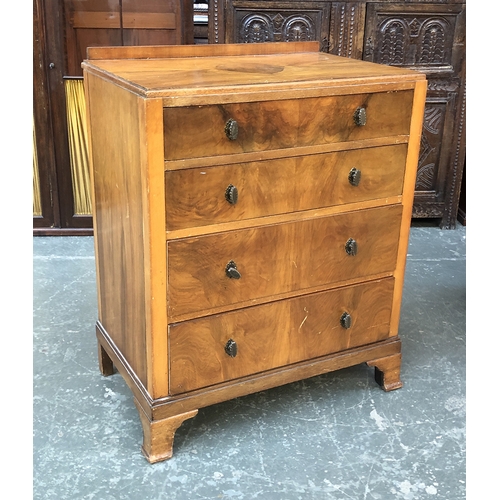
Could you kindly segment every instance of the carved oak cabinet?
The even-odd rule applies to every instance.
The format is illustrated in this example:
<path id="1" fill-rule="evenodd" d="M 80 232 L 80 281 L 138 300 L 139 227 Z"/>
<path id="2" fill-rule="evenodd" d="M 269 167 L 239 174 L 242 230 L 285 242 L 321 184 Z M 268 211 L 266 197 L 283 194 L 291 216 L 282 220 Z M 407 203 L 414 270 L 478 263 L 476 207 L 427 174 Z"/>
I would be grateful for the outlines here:
<path id="1" fill-rule="evenodd" d="M 398 332 L 405 264 L 427 82 L 423 73 L 321 53 L 317 42 L 90 48 L 83 66 L 89 117 L 99 315 L 96 328 L 101 372 L 108 376 L 117 368 L 132 391 L 144 430 L 143 452 L 151 463 L 171 457 L 175 430 L 202 407 L 360 363 L 374 367 L 375 377 L 386 391 L 400 388 L 401 343 Z"/>
<path id="2" fill-rule="evenodd" d="M 325 1 L 297 0 L 210 0 L 209 43 L 249 43 L 318 40 L 322 50 L 332 54 L 402 67 L 417 69 L 427 75 L 428 90 L 412 217 L 420 219 L 434 219 L 444 228 L 453 229 L 456 225 L 465 156 L 465 2 L 461 0 L 378 0 Z"/>

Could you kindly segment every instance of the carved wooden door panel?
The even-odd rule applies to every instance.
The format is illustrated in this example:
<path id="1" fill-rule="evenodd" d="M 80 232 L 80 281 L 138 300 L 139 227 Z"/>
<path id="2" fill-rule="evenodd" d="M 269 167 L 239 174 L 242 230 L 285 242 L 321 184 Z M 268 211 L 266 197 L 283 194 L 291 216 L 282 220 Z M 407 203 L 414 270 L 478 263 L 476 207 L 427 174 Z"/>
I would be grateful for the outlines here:
<path id="1" fill-rule="evenodd" d="M 426 73 L 428 78 L 428 92 L 413 212 L 413 217 L 441 219 L 441 227 L 455 227 L 460 190 L 460 186 L 465 150 L 465 4 L 403 4 L 371 3 L 367 5 L 364 59 L 379 63 L 415 68 Z"/>
<path id="2" fill-rule="evenodd" d="M 313 2 L 301 3 L 292 1 L 284 2 L 269 2 L 261 1 L 238 0 L 227 3 L 225 34 L 225 43 L 285 42 L 290 41 L 320 41 L 324 50 L 328 49 L 328 44 L 330 13 L 330 3 L 324 2 Z"/>

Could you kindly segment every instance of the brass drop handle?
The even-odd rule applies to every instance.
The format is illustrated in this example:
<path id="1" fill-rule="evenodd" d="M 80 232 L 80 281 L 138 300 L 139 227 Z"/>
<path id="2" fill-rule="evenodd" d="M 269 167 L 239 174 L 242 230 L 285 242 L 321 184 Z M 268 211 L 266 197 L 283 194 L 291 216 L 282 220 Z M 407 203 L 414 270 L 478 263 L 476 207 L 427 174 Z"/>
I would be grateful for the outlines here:
<path id="1" fill-rule="evenodd" d="M 349 172 L 348 177 L 349 183 L 353 186 L 358 186 L 360 182 L 361 176 L 361 171 L 353 167 Z"/>
<path id="2" fill-rule="evenodd" d="M 230 339 L 226 342 L 225 349 L 226 354 L 233 358 L 236 357 L 237 353 L 237 344 L 234 340 Z"/>
<path id="3" fill-rule="evenodd" d="M 358 248 L 357 242 L 353 238 L 349 238 L 346 243 L 345 246 L 345 250 L 347 254 L 351 256 L 355 256 L 357 254 Z"/>
<path id="4" fill-rule="evenodd" d="M 228 139 L 231 140 L 236 140 L 238 135 L 238 125 L 237 121 L 231 118 L 226 122 L 225 127 L 225 133 Z"/>
<path id="5" fill-rule="evenodd" d="M 234 261 L 230 261 L 227 265 L 225 270 L 226 274 L 229 278 L 235 279 L 239 279 L 241 278 L 241 274 L 240 273 L 237 269 L 237 267 Z"/>
<path id="6" fill-rule="evenodd" d="M 352 323 L 352 319 L 351 315 L 347 312 L 345 312 L 341 315 L 340 322 L 341 326 L 345 329 L 347 329 L 351 328 Z"/>
<path id="7" fill-rule="evenodd" d="M 357 108 L 354 114 L 354 121 L 357 126 L 365 126 L 367 121 L 367 117 L 366 108 L 362 107 L 358 107 L 360 108 Z"/>
<path id="8" fill-rule="evenodd" d="M 236 204 L 238 200 L 238 190 L 234 185 L 230 184 L 226 189 L 225 193 L 225 197 L 226 201 L 232 205 Z"/>

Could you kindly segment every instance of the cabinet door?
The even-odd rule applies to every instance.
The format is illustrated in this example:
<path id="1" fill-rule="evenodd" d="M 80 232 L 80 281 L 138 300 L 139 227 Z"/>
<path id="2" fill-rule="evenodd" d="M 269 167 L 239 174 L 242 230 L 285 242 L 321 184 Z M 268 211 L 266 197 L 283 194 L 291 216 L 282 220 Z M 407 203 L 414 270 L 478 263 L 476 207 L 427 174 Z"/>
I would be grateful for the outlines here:
<path id="1" fill-rule="evenodd" d="M 192 0 L 115 0 L 64 0 L 65 36 L 65 49 L 67 60 L 67 69 L 66 76 L 82 76 L 81 62 L 86 58 L 86 48 L 91 46 L 152 45 L 192 43 Z"/>
<path id="2" fill-rule="evenodd" d="M 330 13 L 330 3 L 324 2 L 312 2 L 302 3 L 290 1 L 286 2 L 242 1 L 237 1 L 228 2 L 226 11 L 225 42 L 230 43 L 283 42 L 292 41 L 320 41 L 325 50 L 328 46 L 328 40 Z"/>
<path id="3" fill-rule="evenodd" d="M 33 164 L 33 228 L 44 227 L 52 227 L 60 222 L 56 217 L 58 210 L 54 205 L 58 200 L 52 194 L 56 187 L 57 178 L 54 165 L 54 136 L 52 132 L 52 125 L 49 112 L 50 106 L 50 96 L 47 75 L 45 69 L 47 64 L 43 48 L 45 40 L 43 28 L 44 22 L 44 11 L 40 0 L 36 0 L 34 4 L 33 25 Z"/>
<path id="4" fill-rule="evenodd" d="M 50 234 L 63 230 L 68 234 L 90 234 L 92 226 L 85 103 L 81 63 L 86 57 L 87 46 L 108 46 L 174 44 L 189 43 L 193 41 L 192 0 L 35 0 L 34 5 L 34 76 L 36 101 L 34 105 L 35 142 L 34 183 L 33 191 L 34 195 L 33 222 L 37 234 Z"/>
<path id="5" fill-rule="evenodd" d="M 439 218 L 443 227 L 454 227 L 457 213 L 465 143 L 465 4 L 403 4 L 371 3 L 367 6 L 364 59 L 378 63 L 415 68 L 426 73 L 428 80 L 428 92 L 416 185 L 413 216 L 420 218 Z"/>
<path id="6" fill-rule="evenodd" d="M 86 58 L 86 50 L 88 46 L 122 45 L 121 22 L 121 8 L 119 0 L 110 0 L 106 2 L 99 0 L 64 0 L 64 10 L 65 30 L 64 37 L 65 45 L 64 49 L 67 61 L 67 68 L 64 76 L 82 76 L 81 62 Z"/>
<path id="7" fill-rule="evenodd" d="M 163 0 L 122 0 L 123 45 L 168 45 L 186 43 L 193 43 L 193 27 L 192 23 L 193 11 L 193 1 Z"/>

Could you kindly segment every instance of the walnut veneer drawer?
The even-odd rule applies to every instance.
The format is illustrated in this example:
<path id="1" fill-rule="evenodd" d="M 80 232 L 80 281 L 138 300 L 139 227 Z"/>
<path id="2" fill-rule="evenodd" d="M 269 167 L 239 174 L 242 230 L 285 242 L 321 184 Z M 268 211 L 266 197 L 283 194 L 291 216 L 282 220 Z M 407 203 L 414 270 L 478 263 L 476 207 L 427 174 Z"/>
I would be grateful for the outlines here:
<path id="1" fill-rule="evenodd" d="M 167 230 L 173 230 L 298 211 L 401 195 L 407 149 L 407 144 L 394 145 L 305 156 L 291 157 L 206 168 L 199 168 L 169 171 L 165 172 L 166 212 Z"/>
<path id="2" fill-rule="evenodd" d="M 287 100 L 221 104 L 204 106 L 174 107 L 164 109 L 164 145 L 165 159 L 172 160 L 317 145 L 346 141 L 409 134 L 410 121 L 413 99 L 413 90 Z M 366 125 L 356 125 L 354 116 L 358 107 L 366 110 Z M 226 126 L 229 120 L 237 122 L 237 133 L 232 140 L 226 134 Z"/>
<path id="3" fill-rule="evenodd" d="M 178 321 L 193 313 L 201 315 L 215 308 L 240 304 L 257 299 L 376 274 L 393 271 L 396 263 L 400 221 L 402 210 L 400 204 L 386 207 L 356 211 L 319 218 L 177 240 L 168 241 L 168 315 L 171 321 Z M 230 262 L 234 262 L 239 279 L 228 277 L 226 269 Z M 349 255 L 345 243 L 354 239 L 357 249 L 356 255 Z"/>
<path id="4" fill-rule="evenodd" d="M 181 323 L 169 326 L 171 362 L 170 366 L 172 395 L 185 392 L 286 365 L 382 340 L 388 337 L 394 282 L 393 278 L 298 297 Z"/>

